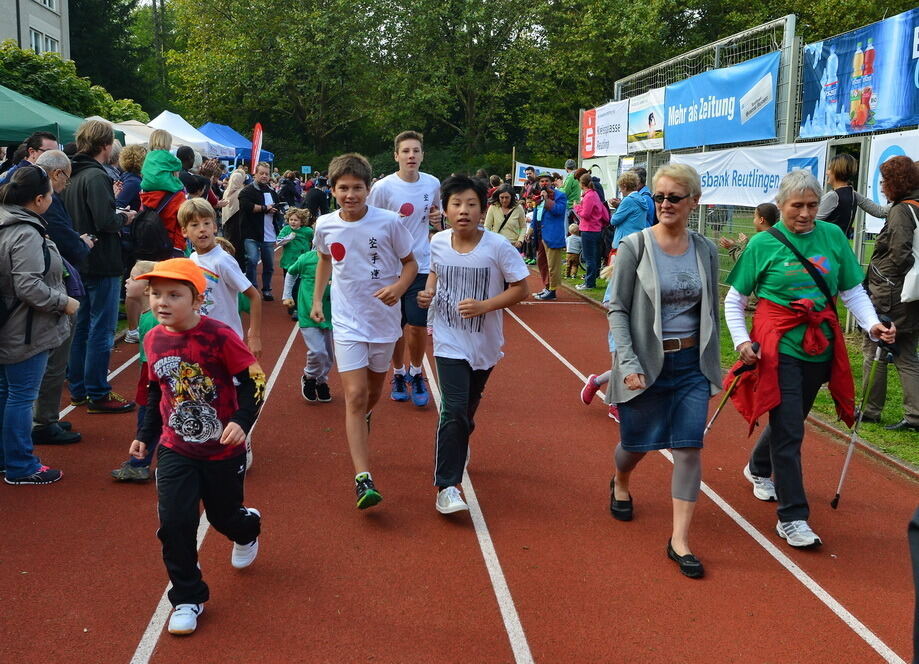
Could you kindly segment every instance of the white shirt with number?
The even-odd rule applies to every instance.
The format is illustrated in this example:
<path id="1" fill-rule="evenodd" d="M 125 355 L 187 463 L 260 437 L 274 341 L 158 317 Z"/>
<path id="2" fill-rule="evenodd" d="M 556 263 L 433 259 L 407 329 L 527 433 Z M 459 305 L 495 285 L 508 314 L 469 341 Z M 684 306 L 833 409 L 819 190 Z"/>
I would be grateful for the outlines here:
<path id="1" fill-rule="evenodd" d="M 440 181 L 435 177 L 425 173 L 419 173 L 419 179 L 414 182 L 405 182 L 397 173 L 393 173 L 376 182 L 373 186 L 367 200 L 368 205 L 390 210 L 398 214 L 403 224 L 413 237 L 413 254 L 419 266 L 418 274 L 427 274 L 430 269 L 430 251 L 428 214 L 432 206 L 440 207 Z"/>
<path id="2" fill-rule="evenodd" d="M 203 255 L 193 252 L 190 257 L 203 271 L 207 287 L 204 293 L 204 302 L 200 310 L 201 314 L 217 320 L 231 327 L 242 340 L 243 332 L 238 303 L 238 293 L 246 291 L 252 285 L 241 270 L 235 258 L 218 245 Z"/>
<path id="3" fill-rule="evenodd" d="M 431 242 L 431 270 L 437 277 L 435 297 L 432 306 L 435 312 L 433 324 L 434 354 L 438 357 L 466 360 L 475 371 L 492 368 L 503 356 L 503 310 L 493 311 L 471 318 L 462 318 L 458 310 L 458 303 L 466 299 L 485 300 L 497 296 L 505 290 L 505 282 L 512 283 L 526 279 L 529 271 L 517 250 L 502 235 L 486 230 L 475 248 L 467 253 L 457 252 L 452 245 L 452 228 L 433 235 Z"/>
<path id="4" fill-rule="evenodd" d="M 339 211 L 320 216 L 315 226 L 314 247 L 321 253 L 331 256 L 332 272 L 331 300 L 333 329 L 336 340 L 387 343 L 395 341 L 401 336 L 401 308 L 398 301 L 394 306 L 388 306 L 374 296 L 377 291 L 398 281 L 403 266 L 400 260 L 412 253 L 412 238 L 395 213 L 369 206 L 366 213 L 359 221 L 350 222 L 342 219 Z"/>

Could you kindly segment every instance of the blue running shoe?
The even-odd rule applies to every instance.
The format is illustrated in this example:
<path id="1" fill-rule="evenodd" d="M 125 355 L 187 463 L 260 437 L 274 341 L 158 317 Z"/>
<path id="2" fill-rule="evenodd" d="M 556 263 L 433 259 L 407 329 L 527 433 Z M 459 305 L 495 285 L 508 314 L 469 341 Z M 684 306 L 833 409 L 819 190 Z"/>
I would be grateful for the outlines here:
<path id="1" fill-rule="evenodd" d="M 406 382 L 406 376 L 403 374 L 395 374 L 391 380 L 392 389 L 391 392 L 391 399 L 396 401 L 403 402 L 408 401 L 409 397 Z"/>
<path id="2" fill-rule="evenodd" d="M 429 394 L 423 374 L 418 374 L 410 377 L 411 395 L 413 403 L 418 407 L 423 407 L 428 404 Z"/>

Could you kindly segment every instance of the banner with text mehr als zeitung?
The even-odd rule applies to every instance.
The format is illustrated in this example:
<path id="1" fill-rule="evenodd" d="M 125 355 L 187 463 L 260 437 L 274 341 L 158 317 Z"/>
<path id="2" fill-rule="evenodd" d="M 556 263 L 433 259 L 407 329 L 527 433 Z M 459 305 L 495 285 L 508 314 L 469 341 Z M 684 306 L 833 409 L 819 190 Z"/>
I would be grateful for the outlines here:
<path id="1" fill-rule="evenodd" d="M 762 203 L 774 201 L 782 178 L 789 172 L 801 168 L 810 170 L 819 180 L 825 172 L 828 141 L 812 143 L 786 144 L 744 148 L 737 148 L 694 154 L 673 154 L 670 162 L 691 165 L 699 173 L 702 187 L 701 203 L 708 204 L 754 207 Z"/>
<path id="2" fill-rule="evenodd" d="M 628 153 L 644 151 L 664 149 L 665 121 L 664 104 L 665 88 L 656 88 L 640 95 L 629 98 L 628 131 Z"/>
<path id="3" fill-rule="evenodd" d="M 599 107 L 584 112 L 582 120 L 582 131 L 581 158 L 587 158 L 623 155 L 627 153 L 628 100 L 611 102 Z"/>
<path id="4" fill-rule="evenodd" d="M 667 87 L 665 94 L 666 125 L 665 148 L 671 150 L 729 143 L 749 142 L 776 138 L 776 91 L 781 53 L 776 51 L 730 67 L 708 71 Z"/>

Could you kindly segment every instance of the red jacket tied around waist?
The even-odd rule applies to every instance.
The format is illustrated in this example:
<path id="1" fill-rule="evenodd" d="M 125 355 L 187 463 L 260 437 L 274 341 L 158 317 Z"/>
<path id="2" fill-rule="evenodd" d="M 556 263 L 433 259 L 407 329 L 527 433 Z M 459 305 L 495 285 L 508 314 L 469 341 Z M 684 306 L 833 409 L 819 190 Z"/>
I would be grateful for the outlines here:
<path id="1" fill-rule="evenodd" d="M 754 315 L 751 339 L 760 343 L 761 357 L 754 370 L 741 375 L 731 398 L 738 411 L 750 425 L 750 434 L 758 418 L 778 405 L 781 401 L 778 377 L 779 355 L 779 342 L 786 332 L 802 324 L 807 326 L 803 339 L 803 351 L 811 356 L 825 352 L 830 343 L 821 328 L 821 323 L 828 323 L 833 333 L 833 342 L 829 387 L 840 419 L 850 427 L 854 424 L 855 399 L 854 384 L 843 334 L 832 301 L 823 311 L 814 311 L 814 302 L 808 299 L 795 300 L 788 307 L 760 298 Z M 728 389 L 735 376 L 730 373 L 724 378 L 724 388 Z M 731 371 L 744 365 L 739 360 Z"/>

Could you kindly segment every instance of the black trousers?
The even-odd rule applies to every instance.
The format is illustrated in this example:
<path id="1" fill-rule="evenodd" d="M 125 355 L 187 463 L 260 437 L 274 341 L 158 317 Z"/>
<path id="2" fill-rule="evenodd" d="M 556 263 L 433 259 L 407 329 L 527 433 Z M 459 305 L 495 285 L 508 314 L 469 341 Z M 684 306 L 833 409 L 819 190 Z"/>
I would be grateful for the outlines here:
<path id="1" fill-rule="evenodd" d="M 467 456 L 469 439 L 475 427 L 474 417 L 492 369 L 482 370 L 473 370 L 467 361 L 449 358 L 435 357 L 440 388 L 442 397 L 438 429 L 436 436 L 435 485 L 442 488 L 456 485 L 461 483 Z"/>
<path id="2" fill-rule="evenodd" d="M 830 362 L 807 362 L 785 354 L 779 354 L 778 378 L 781 395 L 781 403 L 769 412 L 769 422 L 756 443 L 750 458 L 749 467 L 752 474 L 761 477 L 773 476 L 778 500 L 778 517 L 780 521 L 808 520 L 809 508 L 804 488 L 801 455 L 801 446 L 804 435 L 804 421 L 812 406 L 822 384 L 828 380 L 830 371 Z"/>
<path id="3" fill-rule="evenodd" d="M 247 512 L 243 506 L 243 491 L 246 457 L 242 454 L 229 459 L 214 461 L 194 459 L 182 455 L 165 446 L 159 445 L 156 479 L 160 525 L 157 535 L 162 543 L 163 558 L 172 587 L 167 595 L 173 606 L 186 603 L 203 603 L 209 599 L 209 591 L 199 568 L 196 536 L 200 518 L 200 503 L 203 502 L 208 520 L 215 529 L 236 543 L 245 544 L 254 541 L 260 533 L 260 517 Z"/>
<path id="4" fill-rule="evenodd" d="M 915 610 L 913 635 L 914 647 L 913 664 L 919 664 L 919 508 L 916 509 L 908 528 L 909 547 L 912 563 L 913 576 L 915 588 Z"/>

